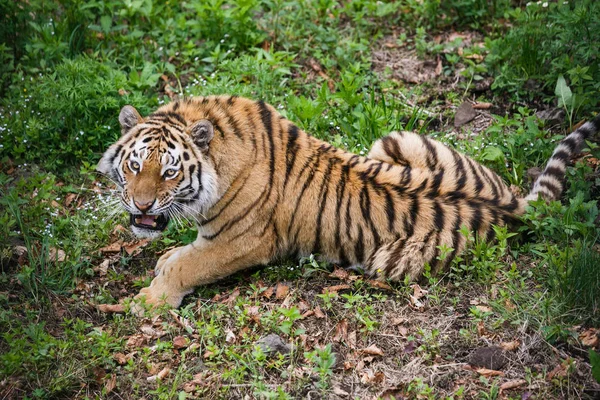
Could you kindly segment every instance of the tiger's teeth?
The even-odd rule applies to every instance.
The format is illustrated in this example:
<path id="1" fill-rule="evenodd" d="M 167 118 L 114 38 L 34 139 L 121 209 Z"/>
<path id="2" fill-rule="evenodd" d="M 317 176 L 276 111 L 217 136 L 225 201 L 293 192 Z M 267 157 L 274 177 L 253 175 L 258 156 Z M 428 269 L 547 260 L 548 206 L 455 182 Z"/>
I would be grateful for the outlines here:
<path id="1" fill-rule="evenodd" d="M 157 223 L 155 222 L 153 222 L 152 226 L 155 228 L 157 225 Z"/>
<path id="2" fill-rule="evenodd" d="M 135 222 L 136 224 L 140 224 L 141 222 L 141 218 L 135 218 Z"/>

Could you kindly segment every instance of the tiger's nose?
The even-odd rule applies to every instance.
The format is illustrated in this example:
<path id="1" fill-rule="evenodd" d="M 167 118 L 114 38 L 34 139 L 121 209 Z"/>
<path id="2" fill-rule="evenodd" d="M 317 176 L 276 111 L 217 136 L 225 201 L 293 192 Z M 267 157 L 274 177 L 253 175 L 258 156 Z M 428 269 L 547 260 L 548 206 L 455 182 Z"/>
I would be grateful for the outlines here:
<path id="1" fill-rule="evenodd" d="M 154 199 L 148 202 L 142 203 L 141 203 L 136 200 L 134 200 L 134 203 L 139 210 L 143 213 L 147 212 L 153 205 L 154 204 L 156 199 Z"/>

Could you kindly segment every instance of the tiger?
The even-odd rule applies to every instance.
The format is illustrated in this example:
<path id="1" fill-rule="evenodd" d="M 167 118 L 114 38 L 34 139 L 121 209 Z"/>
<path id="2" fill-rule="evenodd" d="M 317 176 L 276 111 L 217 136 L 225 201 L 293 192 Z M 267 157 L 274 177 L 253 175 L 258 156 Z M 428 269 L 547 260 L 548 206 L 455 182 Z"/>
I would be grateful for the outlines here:
<path id="1" fill-rule="evenodd" d="M 560 199 L 568 161 L 583 148 L 585 140 L 600 129 L 600 115 L 576 129 L 559 143 L 529 194 L 518 198 L 496 173 L 465 155 L 427 136 L 409 132 L 394 132 L 377 140 L 366 157 L 340 149 L 305 132 L 267 103 L 234 96 L 208 96 L 175 100 L 143 118 L 133 106 L 124 106 L 119 115 L 122 135 L 101 157 L 96 169 L 117 184 L 121 206 L 129 213 L 132 231 L 138 236 L 157 238 L 172 219 L 186 218 L 197 225 L 197 238 L 193 243 L 169 250 L 157 260 L 154 279 L 134 297 L 134 305 L 154 307 L 165 303 L 176 308 L 197 286 L 209 284 L 239 271 L 285 258 L 316 254 L 334 264 L 358 269 L 379 280 L 419 280 L 428 265 L 433 274 L 446 269 L 465 248 L 467 239 L 460 232 L 464 226 L 475 235 L 489 241 L 495 238 L 495 226 L 509 225 L 518 221 L 529 202 L 540 197 L 548 201 Z M 443 258 L 439 249 L 449 249 Z"/>

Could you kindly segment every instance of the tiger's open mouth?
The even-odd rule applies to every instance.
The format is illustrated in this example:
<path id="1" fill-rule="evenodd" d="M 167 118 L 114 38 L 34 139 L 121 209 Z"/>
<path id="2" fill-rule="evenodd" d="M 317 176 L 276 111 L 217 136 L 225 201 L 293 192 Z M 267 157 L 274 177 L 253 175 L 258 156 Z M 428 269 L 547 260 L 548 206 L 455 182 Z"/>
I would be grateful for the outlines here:
<path id="1" fill-rule="evenodd" d="M 161 214 L 157 215 L 153 215 L 139 214 L 135 215 L 130 213 L 130 221 L 131 225 L 140 228 L 150 230 L 159 231 L 163 231 L 167 226 L 169 222 L 169 217 Z"/>

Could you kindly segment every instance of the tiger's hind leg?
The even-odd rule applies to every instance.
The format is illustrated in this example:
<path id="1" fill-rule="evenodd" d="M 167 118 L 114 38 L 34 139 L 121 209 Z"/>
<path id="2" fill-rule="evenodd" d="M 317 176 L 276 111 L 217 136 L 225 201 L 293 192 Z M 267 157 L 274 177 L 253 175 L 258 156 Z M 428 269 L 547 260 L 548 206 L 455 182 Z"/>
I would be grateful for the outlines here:
<path id="1" fill-rule="evenodd" d="M 389 279 L 395 281 L 400 281 L 407 277 L 412 281 L 416 281 L 422 277 L 426 264 L 430 267 L 433 274 L 446 269 L 454 257 L 463 250 L 466 240 L 458 231 L 446 230 L 442 231 L 431 231 L 424 235 L 398 239 L 397 241 L 381 247 L 371 258 L 367 263 L 366 270 L 371 274 L 379 279 Z"/>

